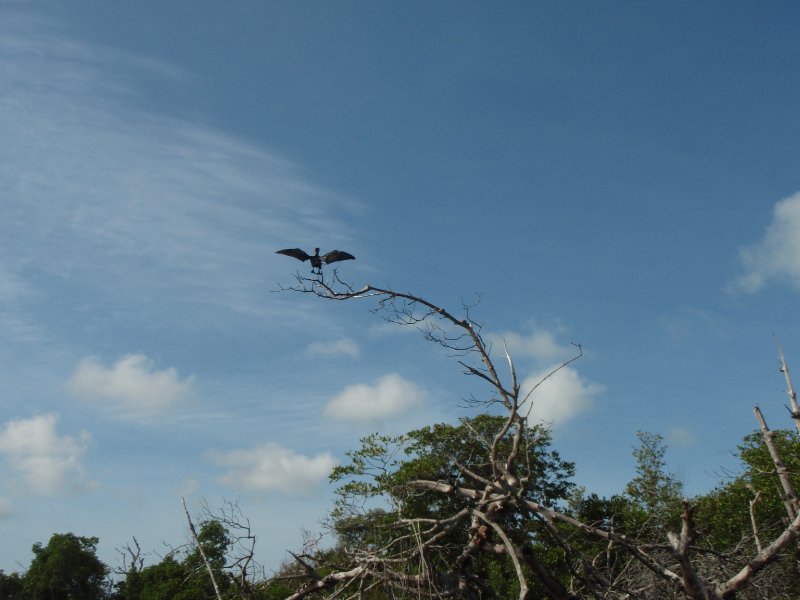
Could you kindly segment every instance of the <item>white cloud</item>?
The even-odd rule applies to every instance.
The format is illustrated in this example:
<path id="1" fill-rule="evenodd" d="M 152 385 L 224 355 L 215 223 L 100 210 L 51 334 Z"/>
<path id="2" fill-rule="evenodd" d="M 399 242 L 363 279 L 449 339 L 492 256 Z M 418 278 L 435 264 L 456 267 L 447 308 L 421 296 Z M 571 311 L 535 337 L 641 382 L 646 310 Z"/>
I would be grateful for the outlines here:
<path id="1" fill-rule="evenodd" d="M 800 292 L 800 192 L 778 202 L 774 207 L 772 220 L 768 226 L 762 239 L 758 242 L 742 250 L 740 258 L 745 272 L 734 282 L 733 288 L 750 293 L 757 292 L 769 282 L 775 280 L 783 281 Z"/>
<path id="2" fill-rule="evenodd" d="M 524 356 L 531 357 L 537 360 L 550 360 L 570 354 L 572 348 L 558 344 L 555 336 L 552 332 L 542 329 L 538 329 L 527 335 L 523 335 L 510 331 L 488 335 L 496 350 L 502 351 L 504 342 L 512 358 Z"/>
<path id="3" fill-rule="evenodd" d="M 307 347 L 306 351 L 309 356 L 316 356 L 345 355 L 353 357 L 358 357 L 360 353 L 360 348 L 356 341 L 350 338 L 344 338 L 330 342 L 313 342 Z"/>
<path id="4" fill-rule="evenodd" d="M 302 494 L 309 493 L 325 479 L 338 462 L 327 452 L 308 457 L 273 443 L 264 443 L 249 449 L 237 449 L 226 452 L 211 450 L 206 453 L 206 457 L 214 463 L 228 470 L 220 479 L 220 482 L 235 489 L 255 491 L 276 491 L 288 494 Z"/>
<path id="5" fill-rule="evenodd" d="M 159 371 L 155 370 L 153 361 L 140 354 L 129 354 L 121 358 L 109 369 L 92 358 L 86 358 L 80 361 L 68 383 L 69 389 L 79 397 L 98 401 L 134 414 L 142 415 L 162 412 L 190 396 L 194 379 L 194 375 L 181 380 L 173 367 Z"/>
<path id="6" fill-rule="evenodd" d="M 12 420 L 6 423 L 0 433 L 0 454 L 4 455 L 9 466 L 20 473 L 23 480 L 37 492 L 46 495 L 65 490 L 77 491 L 85 487 L 84 468 L 81 461 L 90 441 L 89 433 L 82 432 L 77 440 L 69 436 L 59 436 L 56 431 L 58 417 L 51 413 L 26 419 Z"/>
<path id="7" fill-rule="evenodd" d="M 523 397 L 540 382 L 542 382 L 531 394 L 525 406 L 532 406 L 530 414 L 533 421 L 540 421 L 559 425 L 589 408 L 592 404 L 593 398 L 605 388 L 601 385 L 585 382 L 574 368 L 568 366 L 561 369 L 542 383 L 543 378 L 554 369 L 545 369 L 524 379 L 521 385 L 521 397 Z"/>
<path id="8" fill-rule="evenodd" d="M 348 385 L 343 391 L 329 400 L 324 409 L 326 415 L 339 420 L 363 423 L 375 423 L 384 418 L 398 416 L 421 404 L 427 395 L 424 390 L 412 382 L 395 373 L 390 373 L 380 378 L 374 385 L 364 384 Z"/>

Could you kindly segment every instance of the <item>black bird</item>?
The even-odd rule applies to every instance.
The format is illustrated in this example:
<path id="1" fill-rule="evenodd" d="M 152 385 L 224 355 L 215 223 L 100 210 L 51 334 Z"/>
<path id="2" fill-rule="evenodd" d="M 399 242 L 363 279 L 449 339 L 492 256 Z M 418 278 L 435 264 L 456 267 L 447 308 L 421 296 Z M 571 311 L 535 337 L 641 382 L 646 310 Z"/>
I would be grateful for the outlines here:
<path id="1" fill-rule="evenodd" d="M 312 273 L 320 274 L 322 265 L 345 260 L 352 260 L 356 258 L 347 252 L 336 250 L 331 251 L 321 256 L 319 255 L 320 249 L 315 247 L 314 255 L 310 255 L 298 248 L 292 249 L 285 249 L 277 251 L 276 253 L 293 257 L 302 261 L 310 260 L 312 267 Z"/>

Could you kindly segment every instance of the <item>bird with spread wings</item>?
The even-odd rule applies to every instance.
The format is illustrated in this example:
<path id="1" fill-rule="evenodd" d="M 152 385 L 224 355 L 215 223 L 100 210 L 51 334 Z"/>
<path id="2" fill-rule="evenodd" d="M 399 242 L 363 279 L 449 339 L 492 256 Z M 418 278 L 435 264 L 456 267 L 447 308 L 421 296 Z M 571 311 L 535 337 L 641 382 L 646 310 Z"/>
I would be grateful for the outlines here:
<path id="1" fill-rule="evenodd" d="M 345 260 L 352 260 L 356 258 L 347 252 L 336 250 L 331 251 L 321 256 L 319 248 L 315 248 L 313 255 L 310 255 L 301 249 L 297 248 L 285 249 L 276 251 L 276 253 L 281 254 L 295 258 L 304 262 L 308 259 L 311 263 L 312 269 L 312 273 L 321 274 L 322 265 Z"/>

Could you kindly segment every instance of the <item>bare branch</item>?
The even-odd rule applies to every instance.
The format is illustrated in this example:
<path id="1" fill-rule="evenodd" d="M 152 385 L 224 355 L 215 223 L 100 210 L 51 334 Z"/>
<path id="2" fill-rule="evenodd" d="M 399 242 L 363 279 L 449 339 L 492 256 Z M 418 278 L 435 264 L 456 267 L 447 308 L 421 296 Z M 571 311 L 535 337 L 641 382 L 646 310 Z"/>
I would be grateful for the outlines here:
<path id="1" fill-rule="evenodd" d="M 779 356 L 780 365 L 780 370 L 784 375 L 787 386 L 787 391 L 790 401 L 790 412 L 798 432 L 800 434 L 800 406 L 798 405 L 797 396 L 793 387 L 790 375 L 789 369 L 786 363 L 783 351 L 776 335 L 774 337 Z"/>
<path id="2" fill-rule="evenodd" d="M 523 404 L 528 400 L 537 388 L 559 371 L 582 357 L 583 355 L 582 345 L 573 343 L 571 344 L 577 348 L 577 354 L 571 358 L 562 363 L 547 374 L 535 384 L 531 390 L 530 389 L 520 403 Z M 526 414 L 526 418 L 529 417 L 532 407 L 531 403 Z"/>
<path id="3" fill-rule="evenodd" d="M 768 546 L 762 550 L 745 566 L 734 576 L 718 586 L 718 597 L 727 598 L 731 594 L 742 587 L 757 573 L 777 558 L 778 552 L 800 537 L 800 515 L 799 513 L 786 529 Z"/>
<path id="4" fill-rule="evenodd" d="M 761 493 L 759 490 L 752 499 L 749 500 L 749 511 L 754 539 L 758 553 L 762 552 L 762 546 L 759 534 L 755 511 L 755 507 L 761 497 Z M 751 490 L 752 492 L 752 486 L 749 486 Z"/>
<path id="5" fill-rule="evenodd" d="M 669 531 L 668 538 L 673 551 L 681 567 L 683 588 L 688 597 L 699 600 L 709 600 L 709 594 L 705 583 L 698 574 L 690 559 L 689 552 L 695 537 L 693 521 L 693 508 L 685 500 L 680 535 Z"/>
<path id="6" fill-rule="evenodd" d="M 496 522 L 492 521 L 483 513 L 477 510 L 472 510 L 471 513 L 476 516 L 494 530 L 497 535 L 501 538 L 511 560 L 517 577 L 520 588 L 519 597 L 520 600 L 526 600 L 529 592 L 525 575 L 518 557 L 522 553 L 511 541 L 504 531 Z"/>
<path id="7" fill-rule="evenodd" d="M 201 557 L 210 576 L 217 600 L 222 600 L 222 596 L 212 567 L 208 560 L 202 545 L 199 540 L 196 530 L 186 505 L 185 498 L 181 498 L 185 514 L 192 537 L 199 551 Z"/>
<path id="8" fill-rule="evenodd" d="M 755 406 L 754 412 L 760 424 L 764 440 L 774 464 L 784 492 L 784 504 L 788 515 L 790 519 L 794 519 L 799 512 L 798 497 L 791 480 L 789 471 L 784 462 L 781 458 L 774 440 L 774 433 L 770 431 L 758 406 Z"/>
<path id="9" fill-rule="evenodd" d="M 121 555 L 122 565 L 115 572 L 120 575 L 127 576 L 132 573 L 140 572 L 144 564 L 144 556 L 142 555 L 140 546 L 135 536 L 132 538 L 135 549 L 131 548 L 130 544 L 126 544 L 122 549 L 118 548 L 116 550 Z M 130 565 L 128 562 L 128 557 L 130 557 Z"/>

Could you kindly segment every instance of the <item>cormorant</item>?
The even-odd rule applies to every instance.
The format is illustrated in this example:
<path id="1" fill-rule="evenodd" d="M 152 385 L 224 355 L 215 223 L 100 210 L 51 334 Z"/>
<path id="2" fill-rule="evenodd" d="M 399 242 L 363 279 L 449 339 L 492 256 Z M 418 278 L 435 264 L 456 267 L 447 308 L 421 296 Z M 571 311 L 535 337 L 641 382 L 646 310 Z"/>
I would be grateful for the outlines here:
<path id="1" fill-rule="evenodd" d="M 310 260 L 312 267 L 312 273 L 320 274 L 322 265 L 339 261 L 356 259 L 355 257 L 347 252 L 336 250 L 331 251 L 321 256 L 319 255 L 320 249 L 315 247 L 314 255 L 310 255 L 298 248 L 292 249 L 285 249 L 277 251 L 276 253 L 290 256 L 302 261 Z"/>

